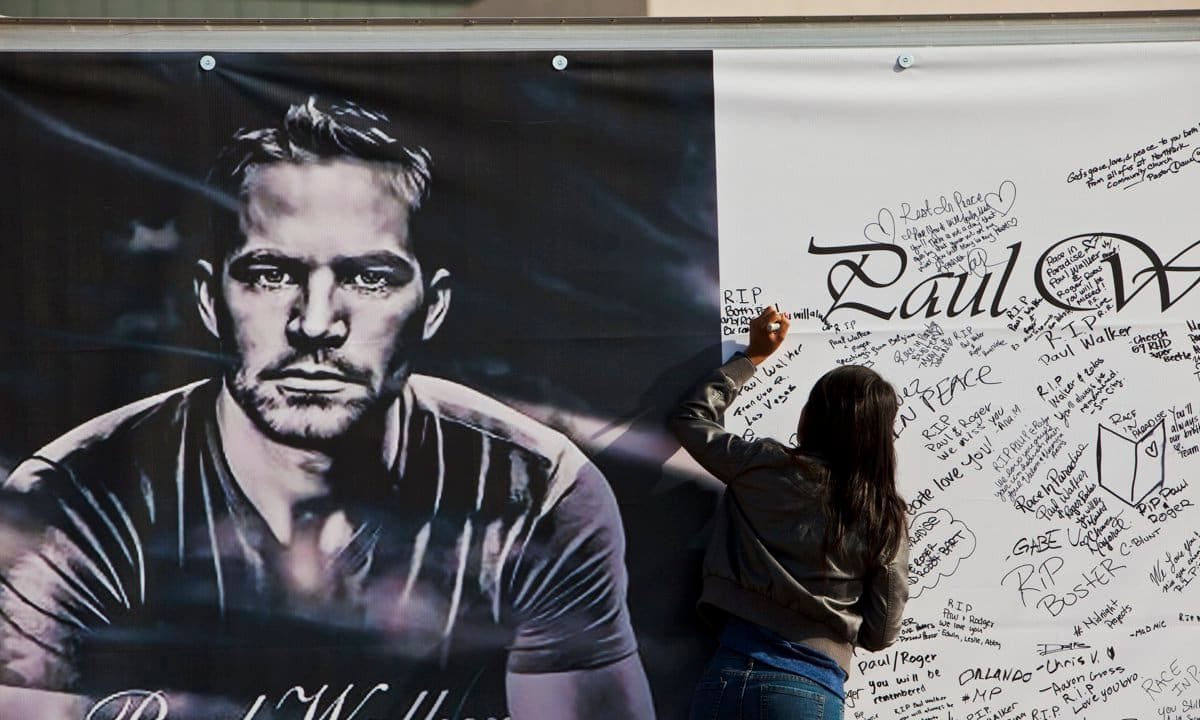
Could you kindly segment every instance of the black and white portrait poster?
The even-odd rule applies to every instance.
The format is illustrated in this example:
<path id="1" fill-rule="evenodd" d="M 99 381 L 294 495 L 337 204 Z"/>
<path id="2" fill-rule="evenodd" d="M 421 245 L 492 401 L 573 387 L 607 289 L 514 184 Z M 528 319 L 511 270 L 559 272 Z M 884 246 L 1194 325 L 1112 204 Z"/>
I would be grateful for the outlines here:
<path id="1" fill-rule="evenodd" d="M 1190 720 L 1200 717 L 1200 232 L 1192 218 L 1200 188 L 1200 45 L 1179 43 L 924 47 L 902 68 L 896 48 L 574 52 L 556 69 L 549 53 L 214 53 L 27 53 L 0 53 L 0 718 L 106 720 L 682 718 L 717 636 L 694 613 L 710 517 L 722 489 L 671 440 L 663 421 L 687 388 L 740 347 L 750 318 L 774 303 L 793 318 L 784 349 L 758 370 L 724 420 L 738 435 L 791 441 L 810 383 L 835 364 L 871 365 L 900 392 L 895 431 L 910 530 L 909 605 L 899 643 L 883 652 L 854 655 L 845 712 L 853 720 Z"/>
<path id="2" fill-rule="evenodd" d="M 714 162 L 710 54 L 572 55 L 569 74 L 538 55 L 224 54 L 209 71 L 183 53 L 0 56 L 0 103 L 5 309 L 0 377 L 3 474 L 0 674 L 8 717 L 315 718 L 652 717 L 652 697 L 682 708 L 711 641 L 692 614 L 702 529 L 717 494 L 664 464 L 675 451 L 661 420 L 696 374 L 718 362 Z"/>

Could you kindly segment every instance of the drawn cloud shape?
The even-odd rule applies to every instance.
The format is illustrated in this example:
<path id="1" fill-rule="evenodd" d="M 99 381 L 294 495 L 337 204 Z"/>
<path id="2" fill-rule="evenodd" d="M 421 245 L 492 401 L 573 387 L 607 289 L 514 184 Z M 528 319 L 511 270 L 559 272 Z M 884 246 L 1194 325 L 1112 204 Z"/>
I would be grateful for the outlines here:
<path id="1" fill-rule="evenodd" d="M 976 548 L 976 537 L 966 524 L 954 518 L 948 509 L 941 509 L 919 513 L 913 517 L 909 527 L 910 541 L 909 581 L 910 597 L 917 598 L 924 591 L 936 587 L 942 578 L 952 576 L 957 570 L 961 562 L 972 555 Z"/>

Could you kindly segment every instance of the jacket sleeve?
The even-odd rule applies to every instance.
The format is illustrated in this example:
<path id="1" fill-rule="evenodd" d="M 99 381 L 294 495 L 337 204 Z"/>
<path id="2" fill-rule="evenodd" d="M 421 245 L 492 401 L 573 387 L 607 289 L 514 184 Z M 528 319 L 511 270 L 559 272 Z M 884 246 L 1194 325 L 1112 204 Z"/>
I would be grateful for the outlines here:
<path id="1" fill-rule="evenodd" d="M 727 431 L 723 424 L 723 414 L 740 392 L 742 385 L 752 377 L 756 369 L 753 363 L 743 355 L 737 354 L 689 392 L 670 417 L 669 425 L 683 448 L 707 470 L 724 483 L 730 483 L 756 453 L 756 443 L 747 441 Z"/>
<path id="2" fill-rule="evenodd" d="M 908 563 L 909 557 L 908 540 L 904 537 L 895 556 L 890 563 L 875 568 L 867 578 L 860 604 L 863 619 L 856 644 L 867 650 L 876 651 L 882 650 L 894 643 L 899 635 L 904 609 L 909 596 L 908 585 Z"/>

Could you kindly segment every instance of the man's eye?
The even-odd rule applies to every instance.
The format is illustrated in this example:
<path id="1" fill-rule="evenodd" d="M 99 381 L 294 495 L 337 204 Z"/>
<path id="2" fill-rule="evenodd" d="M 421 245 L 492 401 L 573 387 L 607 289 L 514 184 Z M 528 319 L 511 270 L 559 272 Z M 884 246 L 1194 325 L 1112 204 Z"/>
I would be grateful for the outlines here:
<path id="1" fill-rule="evenodd" d="M 291 286 L 296 284 L 295 280 L 289 272 L 276 267 L 261 267 L 257 268 L 251 267 L 248 273 L 252 282 L 257 286 L 269 289 L 273 289 Z"/>
<path id="2" fill-rule="evenodd" d="M 393 285 L 393 277 L 391 273 L 385 271 L 365 270 L 352 275 L 350 281 L 352 285 L 359 288 L 372 290 L 385 288 Z"/>

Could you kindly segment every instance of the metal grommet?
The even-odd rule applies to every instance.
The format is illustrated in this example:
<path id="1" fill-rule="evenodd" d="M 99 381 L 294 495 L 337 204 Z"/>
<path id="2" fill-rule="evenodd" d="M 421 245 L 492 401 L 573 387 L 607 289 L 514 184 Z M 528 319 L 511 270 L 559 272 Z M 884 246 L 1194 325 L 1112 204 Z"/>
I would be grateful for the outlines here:
<path id="1" fill-rule="evenodd" d="M 909 53 L 902 53 L 897 58 L 896 62 L 899 67 L 904 68 L 910 68 L 915 62 L 915 58 L 913 54 Z"/>
<path id="2" fill-rule="evenodd" d="M 556 70 L 561 71 L 565 70 L 568 65 L 568 59 L 562 55 L 555 55 L 552 60 L 552 67 Z"/>
<path id="3" fill-rule="evenodd" d="M 216 61 L 214 57 L 210 55 L 205 55 L 200 58 L 199 64 L 202 70 L 207 71 L 213 70 L 216 66 Z"/>

